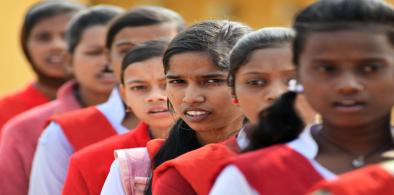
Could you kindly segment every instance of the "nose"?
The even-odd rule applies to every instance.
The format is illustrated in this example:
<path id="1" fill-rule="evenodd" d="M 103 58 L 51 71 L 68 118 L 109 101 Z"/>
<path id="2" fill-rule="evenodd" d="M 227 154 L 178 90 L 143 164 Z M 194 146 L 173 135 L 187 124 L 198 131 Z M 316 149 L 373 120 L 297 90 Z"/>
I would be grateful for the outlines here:
<path id="1" fill-rule="evenodd" d="M 277 99 L 284 93 L 288 90 L 288 86 L 284 83 L 280 81 L 276 81 L 278 82 L 273 83 L 269 89 L 268 88 L 268 92 L 265 98 L 266 101 L 270 103 L 274 102 Z"/>
<path id="2" fill-rule="evenodd" d="M 363 88 L 363 86 L 354 74 L 350 73 L 345 73 L 341 75 L 336 84 L 336 91 L 342 94 L 347 95 L 354 94 L 360 92 Z"/>
<path id="3" fill-rule="evenodd" d="M 165 102 L 167 101 L 167 97 L 165 93 L 165 90 L 158 88 L 152 88 L 150 95 L 146 98 L 146 102 L 152 103 L 155 102 Z"/>
<path id="4" fill-rule="evenodd" d="M 187 90 L 186 88 L 185 93 L 183 99 L 182 99 L 184 103 L 186 103 L 190 105 L 198 103 L 201 103 L 205 101 L 205 97 L 204 96 L 201 92 L 201 90 L 193 85 L 188 85 Z"/>
<path id="5" fill-rule="evenodd" d="M 52 43 L 52 48 L 56 50 L 65 50 L 67 46 L 66 43 L 66 42 L 63 36 L 57 35 L 59 36 L 54 36 Z"/>

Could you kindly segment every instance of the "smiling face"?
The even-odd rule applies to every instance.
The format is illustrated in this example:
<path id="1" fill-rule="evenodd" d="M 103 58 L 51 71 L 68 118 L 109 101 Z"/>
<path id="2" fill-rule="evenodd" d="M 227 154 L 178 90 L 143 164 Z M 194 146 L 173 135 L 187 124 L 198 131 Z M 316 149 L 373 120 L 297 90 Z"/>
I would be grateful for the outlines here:
<path id="1" fill-rule="evenodd" d="M 252 52 L 247 61 L 240 67 L 235 76 L 235 90 L 236 96 L 239 102 L 239 105 L 242 111 L 251 123 L 258 123 L 258 114 L 274 102 L 280 95 L 288 90 L 288 82 L 295 77 L 295 71 L 291 59 L 291 52 L 290 45 L 286 45 L 278 48 L 272 48 L 258 49 Z"/>
<path id="2" fill-rule="evenodd" d="M 109 94 L 117 82 L 112 72 L 106 71 L 109 65 L 109 61 L 105 53 L 105 38 L 107 27 L 103 25 L 96 25 L 86 29 L 83 33 L 79 42 L 75 49 L 72 59 L 71 67 L 76 79 L 80 85 L 80 87 L 88 90 L 94 93 L 101 93 Z"/>
<path id="3" fill-rule="evenodd" d="M 333 125 L 345 127 L 359 127 L 383 119 L 388 119 L 389 114 L 394 102 L 394 50 L 386 35 L 359 30 L 342 30 L 344 31 L 326 32 L 315 32 L 308 37 L 300 57 L 299 78 L 304 87 L 305 94 L 309 102 L 316 111 L 321 114 L 324 122 Z"/>
<path id="4" fill-rule="evenodd" d="M 165 90 L 166 86 L 166 82 L 164 72 L 163 65 L 161 57 L 155 57 L 144 61 L 133 63 L 126 68 L 123 75 L 124 81 L 124 85 L 122 85 L 122 89 L 125 99 L 126 104 L 129 106 L 138 119 L 148 124 L 151 129 L 163 129 L 168 130 L 174 119 L 168 110 L 167 105 L 167 99 Z"/>
<path id="5" fill-rule="evenodd" d="M 66 27 L 66 25 L 72 16 L 69 14 L 62 14 L 47 18 L 43 19 L 36 24 L 32 29 L 27 42 L 27 49 L 36 71 L 39 71 L 40 73 L 49 77 L 60 78 L 65 78 L 68 76 L 68 72 L 66 70 L 66 44 L 64 36 Z"/>
<path id="6" fill-rule="evenodd" d="M 229 87 L 227 87 L 226 80 L 228 72 L 219 69 L 207 54 L 202 52 L 187 52 L 176 54 L 170 58 L 168 71 L 166 75 L 167 85 L 167 90 L 168 97 L 175 111 L 190 127 L 198 132 L 202 131 L 219 130 L 229 128 L 227 127 L 237 128 L 242 120 L 242 115 L 240 111 L 231 101 L 231 92 Z"/>
<path id="7" fill-rule="evenodd" d="M 119 79 L 117 80 L 120 81 L 121 67 L 121 63 L 124 57 L 129 50 L 137 45 L 147 41 L 158 39 L 170 39 L 174 37 L 178 32 L 177 25 L 169 23 L 163 23 L 165 24 L 160 24 L 144 26 L 134 27 L 127 27 L 119 31 L 114 38 L 113 42 L 111 46 L 110 56 L 111 60 L 111 64 L 113 68 L 115 76 Z"/>

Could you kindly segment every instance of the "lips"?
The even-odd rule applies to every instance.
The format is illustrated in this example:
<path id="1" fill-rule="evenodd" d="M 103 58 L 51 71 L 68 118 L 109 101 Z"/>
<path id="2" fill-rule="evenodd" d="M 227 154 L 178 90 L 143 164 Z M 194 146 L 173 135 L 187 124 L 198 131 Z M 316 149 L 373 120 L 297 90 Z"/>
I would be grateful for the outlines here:
<path id="1" fill-rule="evenodd" d="M 109 83 L 112 84 L 117 82 L 116 79 L 115 75 L 111 72 L 100 72 L 96 77 L 101 81 L 105 83 Z"/>
<path id="2" fill-rule="evenodd" d="M 208 111 L 203 109 L 193 108 L 188 108 L 190 109 L 185 109 L 184 114 L 184 115 L 188 121 L 195 122 L 200 122 L 204 120 L 209 117 L 212 113 Z"/>
<path id="3" fill-rule="evenodd" d="M 337 101 L 333 103 L 334 106 L 338 111 L 347 113 L 351 113 L 358 112 L 365 108 L 366 104 L 364 102 L 355 100 L 340 100 L 342 101 Z"/>
<path id="4" fill-rule="evenodd" d="M 157 118 L 168 117 L 168 116 L 170 113 L 167 107 L 163 106 L 155 106 L 157 107 L 152 107 L 148 110 L 148 114 L 153 117 Z"/>
<path id="5" fill-rule="evenodd" d="M 65 56 L 62 54 L 55 54 L 48 56 L 45 58 L 45 62 L 49 64 L 56 65 L 64 65 L 65 61 Z"/>

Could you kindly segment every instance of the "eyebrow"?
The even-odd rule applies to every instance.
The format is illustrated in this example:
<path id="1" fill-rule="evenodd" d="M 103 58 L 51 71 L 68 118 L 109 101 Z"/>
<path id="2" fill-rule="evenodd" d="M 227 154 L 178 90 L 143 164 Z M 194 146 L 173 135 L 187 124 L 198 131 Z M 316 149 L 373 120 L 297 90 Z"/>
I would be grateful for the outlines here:
<path id="1" fill-rule="evenodd" d="M 138 44 L 128 41 L 120 41 L 115 43 L 115 47 L 119 47 L 125 45 L 132 45 L 133 46 Z"/>
<path id="2" fill-rule="evenodd" d="M 124 83 L 128 84 L 141 83 L 146 83 L 146 81 L 140 80 L 126 80 L 126 82 Z"/>
<path id="3" fill-rule="evenodd" d="M 228 76 L 223 73 L 217 72 L 213 73 L 209 73 L 204 75 L 198 76 L 204 78 L 204 79 L 215 78 L 222 77 L 226 77 Z M 167 74 L 166 77 L 166 79 L 178 79 L 182 77 L 183 76 L 177 75 Z"/>

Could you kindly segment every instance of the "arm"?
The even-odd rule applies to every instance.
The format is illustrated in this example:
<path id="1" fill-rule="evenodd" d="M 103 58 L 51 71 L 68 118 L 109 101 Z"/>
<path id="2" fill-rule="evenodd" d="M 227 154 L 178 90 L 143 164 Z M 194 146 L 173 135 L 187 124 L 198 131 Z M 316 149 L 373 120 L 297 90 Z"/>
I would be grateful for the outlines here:
<path id="1" fill-rule="evenodd" d="M 246 179 L 241 172 L 237 167 L 233 165 L 229 165 L 222 171 L 216 180 L 216 181 L 213 187 L 210 192 L 210 195 L 234 194 L 253 195 L 258 195 L 258 192 L 253 189 L 248 183 Z"/>
<path id="2" fill-rule="evenodd" d="M 103 187 L 101 193 L 101 195 L 125 195 L 125 193 L 123 187 L 120 171 L 119 160 L 116 160 L 112 163 L 110 171 L 106 179 Z"/>
<path id="3" fill-rule="evenodd" d="M 47 195 L 60 194 L 63 187 L 63 184 L 65 179 L 68 166 L 69 159 L 73 151 L 73 150 L 66 138 L 60 126 L 53 121 L 44 131 L 41 137 L 40 137 L 35 156 L 34 157 L 32 170 L 30 180 L 30 184 L 29 195 Z"/>

